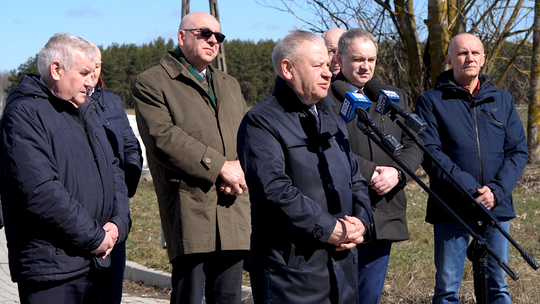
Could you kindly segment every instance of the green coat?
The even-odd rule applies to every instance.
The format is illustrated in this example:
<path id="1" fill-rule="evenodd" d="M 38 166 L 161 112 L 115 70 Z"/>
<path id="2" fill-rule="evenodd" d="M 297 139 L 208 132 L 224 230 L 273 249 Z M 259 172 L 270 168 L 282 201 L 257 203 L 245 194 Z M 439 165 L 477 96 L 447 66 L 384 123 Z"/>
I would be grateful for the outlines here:
<path id="1" fill-rule="evenodd" d="M 238 82 L 230 76 L 209 66 L 212 76 L 216 104 L 215 108 L 209 96 L 196 80 L 179 61 L 174 53 L 170 52 L 161 57 L 160 64 L 140 74 L 135 81 L 133 94 L 136 104 L 136 114 L 139 131 L 146 148 L 148 161 L 158 199 L 162 224 L 170 261 L 183 254 L 212 252 L 218 250 L 249 250 L 249 239 L 251 231 L 249 198 L 247 192 L 238 198 L 230 195 L 224 195 L 217 187 L 221 181 L 218 174 L 226 160 L 232 161 L 237 159 L 236 146 L 236 138 L 239 125 L 247 109 Z M 216 244 L 220 241 L 220 249 Z"/>

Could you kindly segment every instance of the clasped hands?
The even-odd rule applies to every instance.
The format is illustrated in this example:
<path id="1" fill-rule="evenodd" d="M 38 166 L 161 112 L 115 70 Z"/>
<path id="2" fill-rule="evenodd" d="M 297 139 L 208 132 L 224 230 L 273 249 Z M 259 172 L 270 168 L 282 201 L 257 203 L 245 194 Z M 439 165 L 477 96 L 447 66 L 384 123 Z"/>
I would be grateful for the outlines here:
<path id="1" fill-rule="evenodd" d="M 247 188 L 244 173 L 238 160 L 233 161 L 226 161 L 221 170 L 219 174 L 222 180 L 218 190 L 222 191 L 224 194 L 229 195 L 240 196 Z"/>
<path id="2" fill-rule="evenodd" d="M 101 255 L 101 259 L 105 259 L 107 255 L 109 255 L 112 250 L 118 239 L 119 233 L 118 228 L 115 224 L 111 222 L 107 222 L 103 227 L 105 231 L 105 237 L 100 246 L 90 253 L 97 255 Z"/>
<path id="3" fill-rule="evenodd" d="M 366 228 L 362 222 L 358 218 L 351 216 L 345 215 L 343 219 L 338 219 L 335 226 L 334 230 L 329 238 L 327 242 L 336 246 L 336 251 L 342 251 L 348 249 L 353 249 L 358 244 L 362 243 L 364 240 L 363 236 Z"/>
<path id="4" fill-rule="evenodd" d="M 495 206 L 497 202 L 497 198 L 496 197 L 490 188 L 484 185 L 481 189 L 477 189 L 477 193 L 481 195 L 475 200 L 480 203 L 484 205 L 487 209 L 491 211 L 494 206 Z"/>

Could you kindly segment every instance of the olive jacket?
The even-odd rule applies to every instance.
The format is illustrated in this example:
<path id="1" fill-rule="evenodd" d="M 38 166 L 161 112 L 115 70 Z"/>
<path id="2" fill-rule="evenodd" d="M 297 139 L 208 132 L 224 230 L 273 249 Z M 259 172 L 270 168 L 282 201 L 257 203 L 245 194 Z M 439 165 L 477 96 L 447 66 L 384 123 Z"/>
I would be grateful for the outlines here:
<path id="1" fill-rule="evenodd" d="M 212 252 L 218 250 L 249 250 L 249 240 L 251 231 L 249 198 L 247 192 L 239 197 L 223 194 L 218 188 L 220 183 L 219 172 L 226 161 L 233 161 L 237 159 L 236 146 L 236 136 L 239 125 L 247 109 L 238 82 L 230 76 L 208 65 L 207 72 L 212 74 L 212 82 L 215 98 L 215 106 L 207 92 L 182 64 L 175 52 L 169 52 L 160 59 L 160 64 L 140 74 L 136 79 L 133 90 L 133 95 L 136 105 L 136 116 L 140 135 L 146 147 L 148 163 L 152 176 L 159 205 L 162 224 L 170 261 L 181 255 L 187 254 Z"/>

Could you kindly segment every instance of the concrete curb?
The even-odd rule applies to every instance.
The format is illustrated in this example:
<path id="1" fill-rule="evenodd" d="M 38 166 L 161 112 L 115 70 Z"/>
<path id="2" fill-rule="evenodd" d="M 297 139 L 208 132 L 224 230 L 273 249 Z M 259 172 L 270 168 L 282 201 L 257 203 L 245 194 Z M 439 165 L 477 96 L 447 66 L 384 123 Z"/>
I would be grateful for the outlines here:
<path id="1" fill-rule="evenodd" d="M 165 289 L 172 290 L 172 285 L 171 274 L 169 273 L 152 269 L 131 261 L 126 261 L 126 263 L 124 275 L 124 279 L 128 279 L 135 282 L 142 282 L 143 284 L 157 287 L 161 289 Z M 252 296 L 251 288 L 246 286 L 242 286 L 242 304 L 254 304 Z"/>

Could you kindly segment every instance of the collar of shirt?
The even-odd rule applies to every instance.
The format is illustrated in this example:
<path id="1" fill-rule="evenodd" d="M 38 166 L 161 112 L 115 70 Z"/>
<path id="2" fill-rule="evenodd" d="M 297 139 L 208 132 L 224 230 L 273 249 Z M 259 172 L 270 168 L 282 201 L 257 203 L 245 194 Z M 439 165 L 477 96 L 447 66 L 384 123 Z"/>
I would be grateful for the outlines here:
<path id="1" fill-rule="evenodd" d="M 346 82 L 349 86 L 353 92 L 363 93 L 363 88 L 359 88 L 348 82 Z M 357 92 L 360 90 L 362 90 L 361 92 Z"/>

